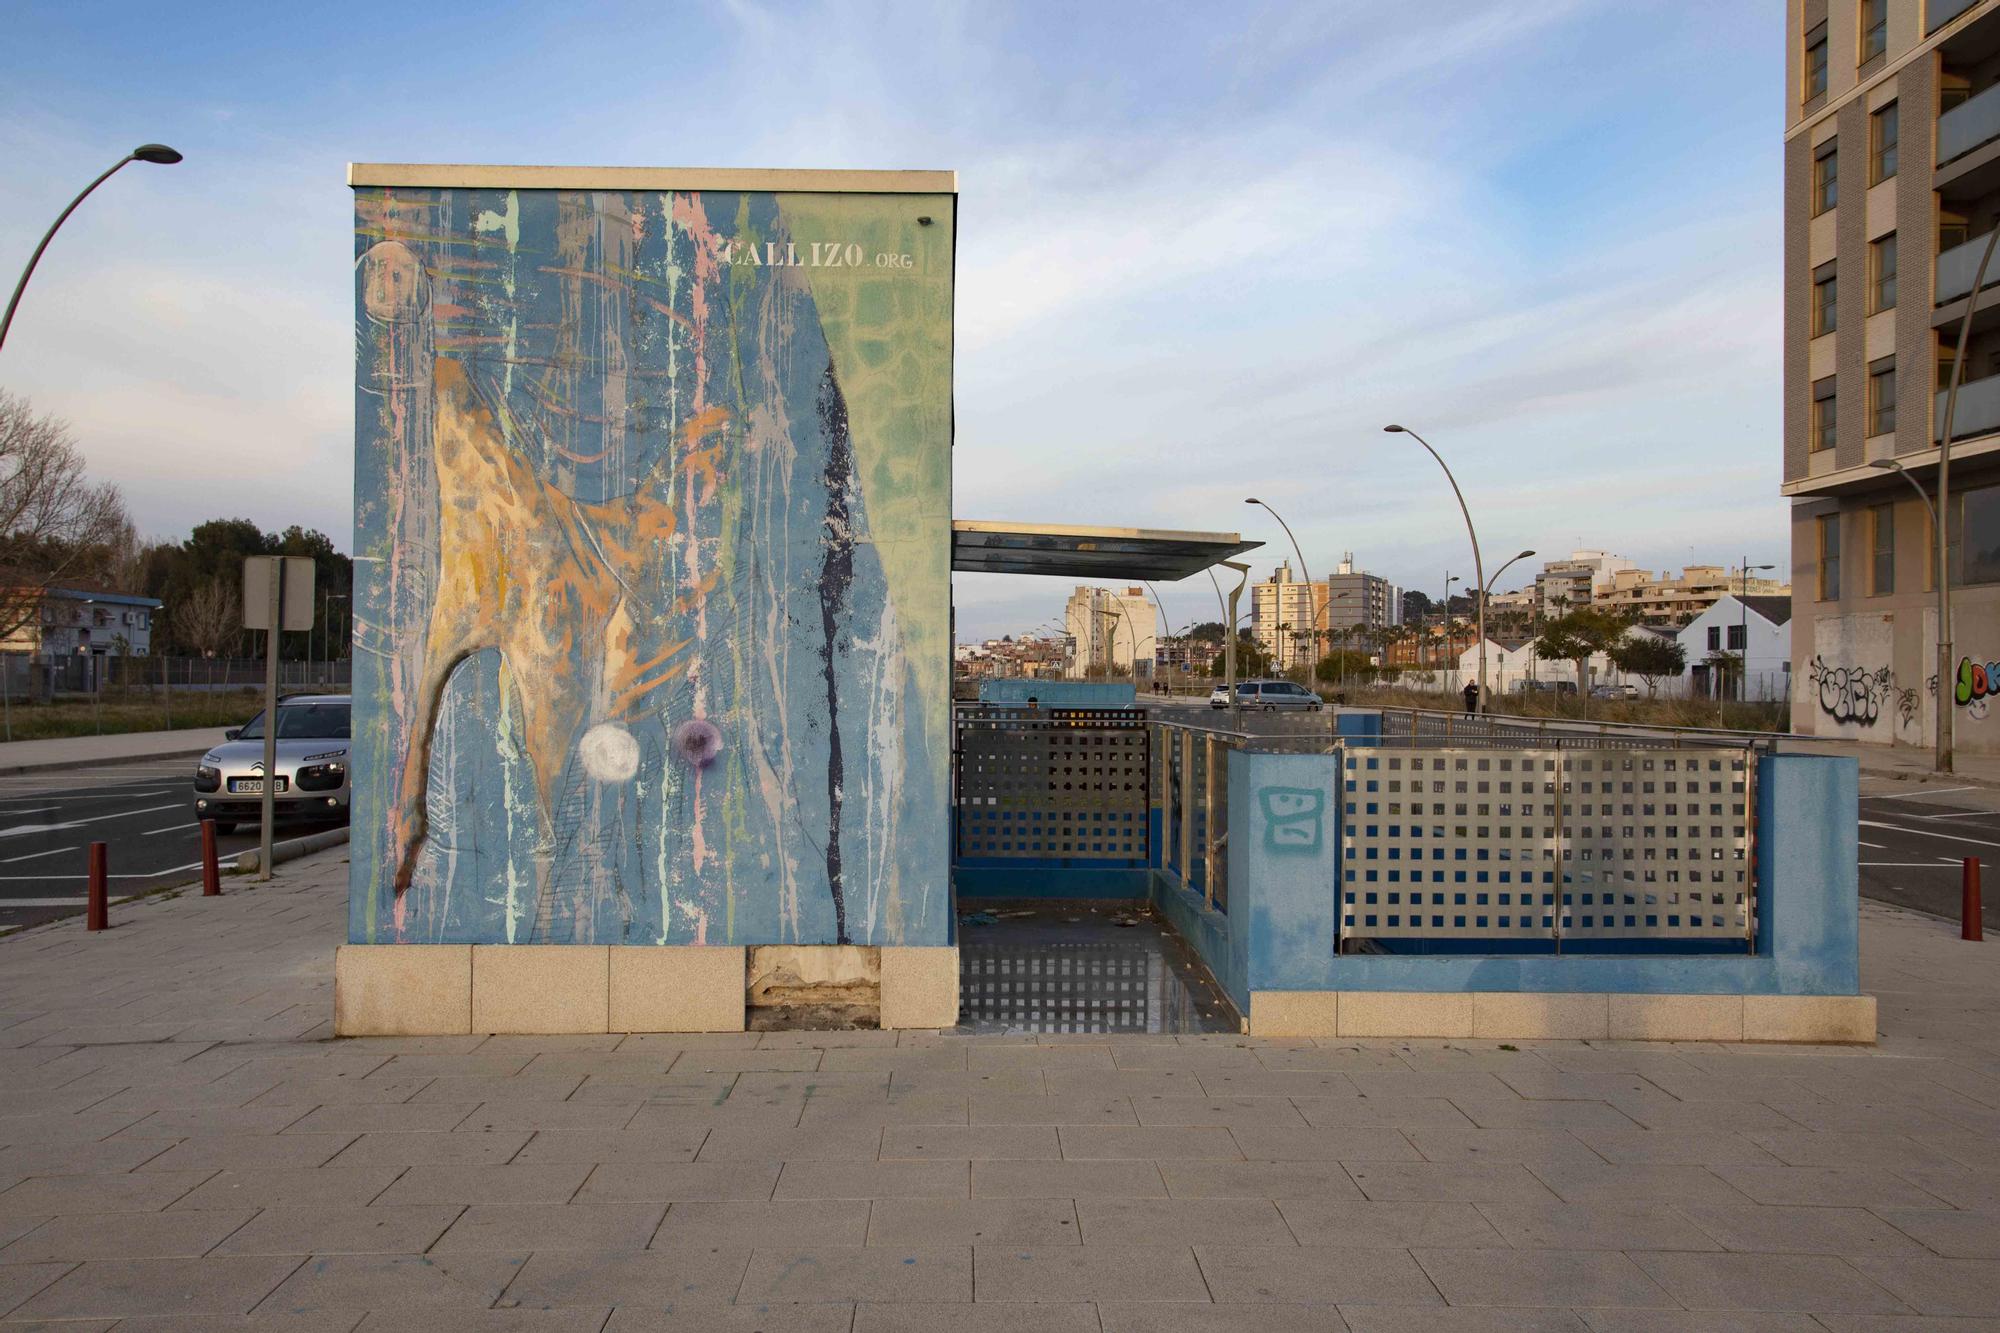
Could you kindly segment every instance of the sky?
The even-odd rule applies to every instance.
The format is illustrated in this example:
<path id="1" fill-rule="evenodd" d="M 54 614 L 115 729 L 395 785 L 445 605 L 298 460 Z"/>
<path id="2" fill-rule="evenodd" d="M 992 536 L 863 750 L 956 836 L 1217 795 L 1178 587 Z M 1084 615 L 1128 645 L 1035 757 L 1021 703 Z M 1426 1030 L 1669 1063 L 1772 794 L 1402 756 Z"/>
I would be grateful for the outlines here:
<path id="1" fill-rule="evenodd" d="M 213 516 L 320 528 L 349 549 L 352 506 L 352 247 L 347 161 L 954 169 L 960 174 L 953 510 L 959 517 L 1243 532 L 1260 578 L 1291 545 L 1249 494 L 1278 506 L 1317 576 L 1351 550 L 1358 566 L 1433 593 L 1472 563 L 1462 520 L 1441 471 L 1392 421 L 1420 430 L 1453 466 L 1487 553 L 1607 548 L 1648 567 L 1789 560 L 1780 478 L 1780 180 L 1783 8 L 1732 0 L 1459 0 L 1448 3 L 811 3 L 159 4 L 0 0 L 0 272 L 10 277 L 75 190 L 137 142 L 165 141 L 187 154 L 181 166 L 129 165 L 66 224 L 39 268 L 0 356 L 0 385 L 69 420 L 96 476 L 119 484 L 143 534 L 174 540 Z M 1058 616 L 1074 581 L 962 574 L 953 580 L 960 640 L 1021 631 Z M 1204 576 L 1159 587 L 1171 629 L 1215 614 Z"/>

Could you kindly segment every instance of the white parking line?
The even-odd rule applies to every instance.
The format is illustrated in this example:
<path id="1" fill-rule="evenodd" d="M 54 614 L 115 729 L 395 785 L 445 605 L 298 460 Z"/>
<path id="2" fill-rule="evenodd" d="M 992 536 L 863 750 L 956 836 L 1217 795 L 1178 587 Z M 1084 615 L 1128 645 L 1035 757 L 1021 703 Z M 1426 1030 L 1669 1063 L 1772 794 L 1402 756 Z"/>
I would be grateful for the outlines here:
<path id="1" fill-rule="evenodd" d="M 1936 868 L 1940 862 L 1871 862 L 1864 861 L 1857 863 L 1862 867 L 1885 868 Z M 1940 858 L 1940 861 L 1958 864 L 1948 858 Z"/>
<path id="2" fill-rule="evenodd" d="M 1877 844 L 1857 839 L 1857 842 L 1859 846 L 1875 849 L 1883 849 L 1885 844 Z"/>
<path id="3" fill-rule="evenodd" d="M 143 873 L 113 874 L 108 877 L 113 880 L 150 879 L 187 870 L 199 869 L 203 863 L 198 861 L 184 865 Z M 0 876 L 0 882 L 48 882 L 88 878 L 87 873 L 66 875 L 11 876 Z M 13 899 L 0 898 L 0 906 L 4 906 Z"/>
<path id="4" fill-rule="evenodd" d="M 1861 826 L 1881 828 L 1947 840 L 1964 842 L 1987 847 L 2000 847 L 2000 842 L 1941 833 L 1933 830 L 1903 827 L 1869 820 L 1859 820 Z"/>
<path id="5" fill-rule="evenodd" d="M 153 830 L 144 831 L 141 836 L 153 836 L 159 834 L 190 829 L 198 827 L 198 821 L 168 826 Z"/>
<path id="6" fill-rule="evenodd" d="M 66 847 L 0 860 L 0 864 L 9 864 L 54 855 L 81 850 L 81 847 Z"/>
<path id="7" fill-rule="evenodd" d="M 1880 799 L 1914 800 L 1924 796 L 1973 790 L 1977 789 L 1969 785 L 1944 788 L 1927 788 L 1920 792 L 1912 794 L 1886 793 L 1863 796 L 1861 799 Z"/>

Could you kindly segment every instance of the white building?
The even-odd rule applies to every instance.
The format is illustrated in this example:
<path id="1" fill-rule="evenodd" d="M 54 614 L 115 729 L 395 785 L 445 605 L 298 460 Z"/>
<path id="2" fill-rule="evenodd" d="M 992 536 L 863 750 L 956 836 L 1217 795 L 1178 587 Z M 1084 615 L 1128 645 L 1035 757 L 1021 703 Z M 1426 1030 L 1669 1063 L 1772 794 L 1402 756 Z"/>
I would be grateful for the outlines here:
<path id="1" fill-rule="evenodd" d="M 14 633 L 1 648 L 11 652 L 29 652 L 45 657 L 85 654 L 96 656 L 148 656 L 153 623 L 163 604 L 158 599 L 96 590 L 50 588 L 44 593 L 36 616 Z"/>
<path id="2" fill-rule="evenodd" d="M 1328 589 L 1325 583 L 1305 583 L 1296 579 L 1288 561 L 1280 563 L 1268 579 L 1252 585 L 1252 632 L 1279 672 L 1317 660 L 1310 647 L 1317 640 L 1324 656 L 1328 611 Z"/>
<path id="3" fill-rule="evenodd" d="M 1589 604 L 1599 592 L 1609 590 L 1619 572 L 1638 568 L 1631 560 L 1600 550 L 1575 550 L 1566 559 L 1546 561 L 1535 582 L 1535 592 L 1544 616 L 1557 616 L 1566 608 Z"/>
<path id="4" fill-rule="evenodd" d="M 1065 607 L 1065 628 L 1073 647 L 1064 674 L 1078 680 L 1092 674 L 1124 675 L 1133 673 L 1135 662 L 1141 664 L 1141 674 L 1150 674 L 1159 637 L 1154 607 L 1144 588 L 1127 587 L 1124 592 L 1093 586 L 1077 586 Z"/>
<path id="5" fill-rule="evenodd" d="M 1734 670 L 1718 671 L 1709 664 L 1711 656 L 1726 653 L 1743 659 L 1748 685 L 1739 696 L 1758 701 L 1781 701 L 1791 698 L 1791 597 L 1753 595 L 1743 599 L 1727 594 L 1683 629 L 1678 636 L 1688 659 L 1687 679 L 1689 692 L 1696 697 L 1713 697 L 1722 679 L 1734 680 Z"/>

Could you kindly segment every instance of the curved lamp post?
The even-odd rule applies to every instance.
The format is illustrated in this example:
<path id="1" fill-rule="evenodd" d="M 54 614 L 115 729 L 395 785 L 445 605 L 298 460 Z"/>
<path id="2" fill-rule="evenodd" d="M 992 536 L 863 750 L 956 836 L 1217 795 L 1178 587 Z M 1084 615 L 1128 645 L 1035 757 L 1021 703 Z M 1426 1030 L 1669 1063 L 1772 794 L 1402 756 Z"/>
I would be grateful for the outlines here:
<path id="1" fill-rule="evenodd" d="M 1948 384 L 1940 433 L 1936 506 L 1933 512 L 1939 556 L 1937 673 L 1936 770 L 1944 774 L 1954 771 L 1952 718 L 1946 696 L 1951 680 L 1952 632 L 1946 554 L 1949 549 L 1949 470 L 1956 404 L 1973 321 L 1988 268 L 2000 238 L 2000 225 L 1990 229 L 1960 323 Z"/>
<path id="2" fill-rule="evenodd" d="M 1398 424 L 1391 424 L 1383 428 L 1385 432 L 1407 434 L 1427 450 L 1445 473 L 1459 504 L 1466 523 L 1475 561 L 1475 586 L 1484 589 L 1483 563 L 1475 530 L 1462 492 L 1448 466 L 1434 448 L 1416 432 Z M 1479 694 L 1477 712 L 1483 715 L 1487 710 L 1486 676 L 1485 601 L 1483 594 L 1477 609 L 1477 631 L 1479 638 L 1478 674 Z M 1449 612 L 1447 604 L 1446 613 L 1448 624 Z"/>
<path id="3" fill-rule="evenodd" d="M 1532 549 L 1526 549 L 1506 561 L 1496 570 L 1494 575 L 1481 586 L 1479 598 L 1479 607 L 1481 619 L 1481 711 L 1484 712 L 1485 690 L 1483 665 L 1484 637 L 1484 609 L 1493 586 L 1508 567 L 1523 559 L 1532 557 L 1537 553 Z"/>
<path id="4" fill-rule="evenodd" d="M 1931 521 L 1934 570 L 1939 599 L 1939 625 L 1948 627 L 1950 606 L 1945 554 L 1945 533 L 1941 523 L 1940 506 L 1934 504 L 1921 485 L 1900 462 L 1892 459 L 1872 460 L 1871 467 L 1901 475 L 1915 490 L 1924 504 Z M 1937 685 L 1934 707 L 1935 744 L 1934 767 L 1938 773 L 1952 772 L 1953 767 L 1951 726 L 1949 711 L 1951 702 L 1945 693 L 1951 688 L 1949 632 L 1947 628 L 1940 636 Z M 1944 484 L 1945 453 L 1949 447 L 1948 437 L 1940 446 L 1940 486 Z"/>
<path id="5" fill-rule="evenodd" d="M 0 346 L 4 346 L 6 336 L 25 288 L 41 257 L 59 228 L 83 201 L 101 184 L 132 160 L 170 166 L 183 160 L 181 153 L 163 144 L 150 143 L 141 145 L 116 162 L 86 186 L 56 218 L 32 253 L 7 305 L 4 316 L 0 316 Z"/>
<path id="6" fill-rule="evenodd" d="M 1312 581 L 1300 547 L 1292 531 L 1276 510 L 1261 500 L 1253 497 L 1245 500 L 1246 504 L 1263 508 L 1278 521 L 1292 543 L 1299 564 L 1301 576 L 1307 590 L 1307 608 L 1311 613 L 1315 599 L 1312 592 Z M 1316 694 L 1319 684 L 1316 642 L 1309 642 L 1308 651 L 1311 659 L 1309 665 L 1310 679 Z M 1317 615 L 1313 615 L 1310 622 L 1316 634 Z M 1281 605 L 1273 609 L 1275 615 L 1282 612 Z M 1274 593 L 1274 601 L 1279 601 L 1280 597 Z"/>

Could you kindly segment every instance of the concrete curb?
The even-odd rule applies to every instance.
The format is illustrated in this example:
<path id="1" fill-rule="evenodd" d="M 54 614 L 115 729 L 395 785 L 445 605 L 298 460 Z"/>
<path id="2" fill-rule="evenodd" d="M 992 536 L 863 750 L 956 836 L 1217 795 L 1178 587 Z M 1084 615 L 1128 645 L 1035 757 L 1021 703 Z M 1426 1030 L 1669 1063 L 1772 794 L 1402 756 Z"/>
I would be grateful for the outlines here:
<path id="1" fill-rule="evenodd" d="M 274 844 L 272 851 L 273 867 L 315 852 L 346 843 L 349 839 L 349 827 L 326 830 L 299 838 Z M 254 872 L 258 870 L 262 849 L 250 849 L 236 855 L 234 866 L 237 872 Z"/>
<path id="2" fill-rule="evenodd" d="M 16 776 L 39 772 L 108 767 L 178 758 L 197 758 L 212 747 L 205 745 L 192 748 L 182 748 L 137 754 L 128 754 L 104 758 L 55 760 L 24 764 L 0 765 L 0 776 Z"/>

